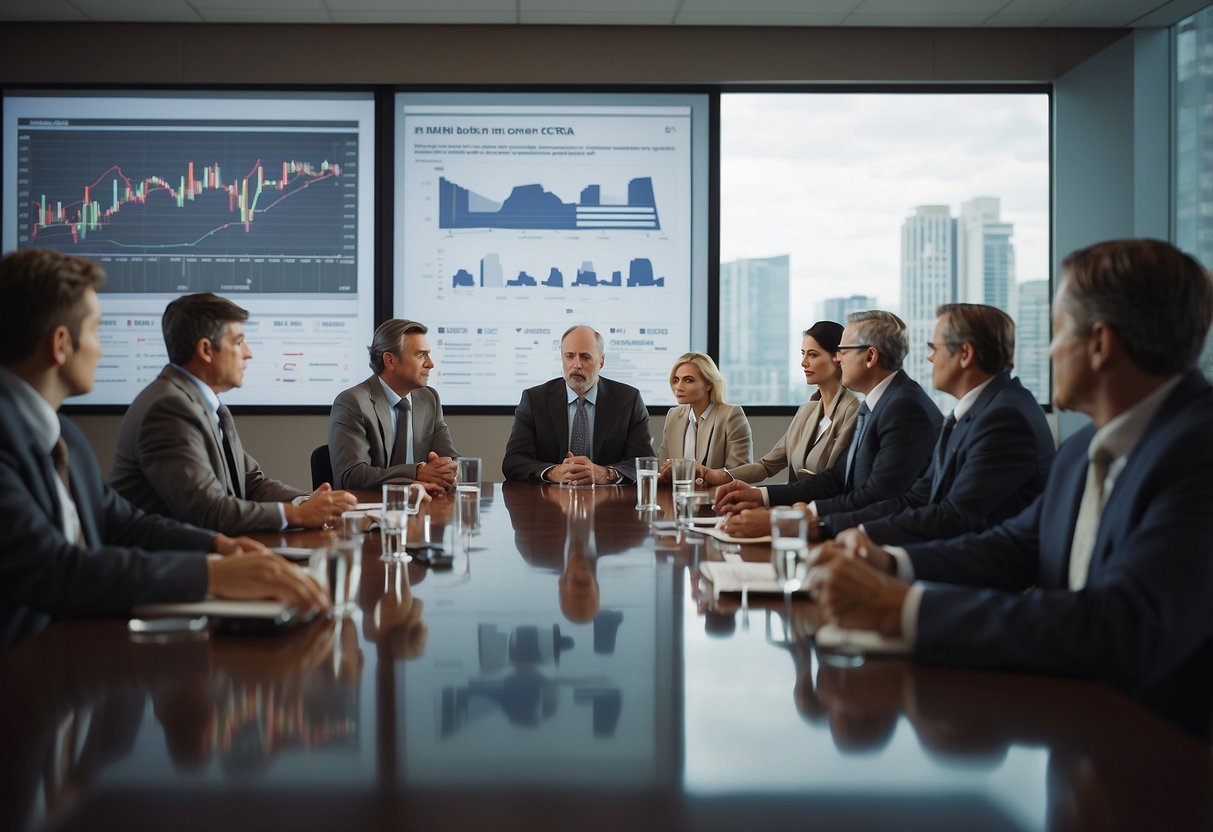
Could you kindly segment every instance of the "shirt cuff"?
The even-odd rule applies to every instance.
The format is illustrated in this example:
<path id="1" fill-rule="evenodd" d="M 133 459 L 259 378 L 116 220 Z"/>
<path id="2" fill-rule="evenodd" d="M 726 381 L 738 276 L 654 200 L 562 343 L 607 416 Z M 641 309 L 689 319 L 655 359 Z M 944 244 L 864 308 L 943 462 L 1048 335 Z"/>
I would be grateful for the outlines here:
<path id="1" fill-rule="evenodd" d="M 816 519 L 820 519 L 817 509 L 816 504 L 816 500 L 807 503 L 808 510 L 812 518 Z"/>
<path id="2" fill-rule="evenodd" d="M 557 466 L 553 465 L 544 469 L 540 474 L 540 480 L 543 482 L 550 482 L 547 477 L 547 474 Z"/>
<path id="3" fill-rule="evenodd" d="M 286 530 L 288 527 L 284 503 L 278 503 L 277 506 L 280 516 L 280 530 Z"/>
<path id="4" fill-rule="evenodd" d="M 916 642 L 918 615 L 924 590 L 922 584 L 912 584 L 904 599 L 901 612 L 901 626 L 902 636 L 912 648 Z"/>
<path id="5" fill-rule="evenodd" d="M 915 578 L 912 563 L 910 559 L 908 551 L 903 547 L 891 546 L 884 546 L 883 549 L 894 559 L 896 566 L 896 576 L 902 581 L 906 583 L 913 583 Z"/>
<path id="6" fill-rule="evenodd" d="M 758 489 L 761 495 L 763 505 L 769 507 L 770 505 L 770 500 L 768 490 L 766 487 L 759 487 Z"/>

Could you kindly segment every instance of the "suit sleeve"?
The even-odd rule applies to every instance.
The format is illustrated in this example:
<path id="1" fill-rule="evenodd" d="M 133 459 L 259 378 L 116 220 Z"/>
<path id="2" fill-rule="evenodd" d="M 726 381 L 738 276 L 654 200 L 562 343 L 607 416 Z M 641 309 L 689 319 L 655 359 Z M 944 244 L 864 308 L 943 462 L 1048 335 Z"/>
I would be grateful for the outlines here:
<path id="1" fill-rule="evenodd" d="M 335 488 L 350 489 L 374 489 L 386 482 L 410 482 L 415 480 L 416 464 L 404 464 L 382 468 L 370 465 L 371 458 L 368 432 L 377 428 L 368 422 L 354 392 L 347 390 L 339 394 L 330 411 L 328 441 L 330 460 L 332 464 Z"/>
<path id="2" fill-rule="evenodd" d="M 985 415 L 973 429 L 977 432 L 968 443 L 964 459 L 960 463 L 955 479 L 936 503 L 929 503 L 930 481 L 926 483 L 926 499 L 909 501 L 903 509 L 882 518 L 866 509 L 860 512 L 865 518 L 865 528 L 875 542 L 897 545 L 924 540 L 949 538 L 988 527 L 991 517 L 1008 501 L 1008 496 L 1020 491 L 1037 475 L 1039 447 L 1026 416 L 1010 407 Z"/>
<path id="3" fill-rule="evenodd" d="M 541 461 L 537 459 L 537 440 L 532 391 L 525 390 L 516 409 L 514 421 L 502 464 L 502 472 L 507 480 L 521 480 L 535 482 L 540 482 L 542 472 L 551 466 L 557 464 L 557 461 Z"/>
<path id="4" fill-rule="evenodd" d="M 460 454 L 454 445 L 448 426 L 445 420 L 439 396 L 435 389 L 426 388 L 433 395 L 434 413 L 434 419 L 429 447 L 426 452 L 432 451 L 443 457 L 456 458 Z"/>
<path id="5" fill-rule="evenodd" d="M 819 515 L 858 509 L 880 500 L 894 497 L 907 492 L 927 467 L 939 433 L 939 411 L 935 409 L 933 419 L 924 402 L 912 396 L 903 396 L 891 402 L 881 417 L 883 425 L 879 435 L 879 449 L 870 472 L 862 484 L 850 491 L 819 499 L 816 507 Z M 841 459 L 845 466 L 845 455 Z"/>
<path id="6" fill-rule="evenodd" d="M 195 525 L 235 535 L 264 530 L 278 530 L 283 522 L 279 500 L 268 502 L 240 499 L 229 495 L 216 475 L 209 459 L 204 437 L 210 426 L 201 423 L 202 414 L 184 398 L 164 396 L 150 406 L 145 415 L 138 438 L 138 459 L 144 475 L 176 518 Z M 249 468 L 246 484 L 264 478 L 258 466 L 256 477 Z M 287 499 L 302 493 L 294 490 L 284 493 L 267 486 L 266 492 L 291 494 Z M 246 464 L 256 464 L 246 455 Z"/>
<path id="7" fill-rule="evenodd" d="M 616 468 L 621 477 L 628 481 L 635 481 L 635 457 L 654 456 L 650 426 L 647 409 L 639 392 L 634 390 L 628 426 L 626 443 L 622 458 L 610 464 Z"/>
<path id="8" fill-rule="evenodd" d="M 672 458 L 669 453 L 669 449 L 671 442 L 670 431 L 672 426 L 671 417 L 678 407 L 672 407 L 667 412 L 663 424 L 663 432 L 662 439 L 658 447 L 655 455 L 659 461 L 659 465 L 664 463 L 666 459 Z"/>
<path id="9" fill-rule="evenodd" d="M 94 515 L 107 540 L 98 548 L 86 550 L 70 543 L 59 528 L 43 511 L 31 510 L 30 493 L 23 480 L 41 474 L 23 469 L 9 452 L 0 452 L 0 514 L 6 518 L 0 529 L 0 597 L 6 606 L 31 608 L 58 618 L 119 614 L 140 603 L 201 600 L 207 588 L 207 572 L 204 551 L 150 551 L 121 544 L 128 542 L 194 544 L 213 539 L 213 535 L 149 516 L 135 508 L 102 483 L 94 462 L 87 475 L 76 453 L 72 476 L 89 476 L 88 493 L 104 495 L 101 502 L 79 499 L 77 509 Z"/>
<path id="10" fill-rule="evenodd" d="M 801 501 L 807 502 L 829 498 L 840 493 L 845 485 L 846 456 L 842 454 L 832 467 L 807 478 L 801 479 L 786 485 L 773 485 L 767 487 L 770 505 L 788 505 Z M 820 514 L 820 503 L 818 509 Z"/>
<path id="11" fill-rule="evenodd" d="M 866 532 L 877 543 L 898 545 L 923 540 L 952 537 L 969 529 L 963 529 L 950 534 L 927 535 L 922 537 L 900 537 L 890 532 L 889 520 L 893 517 L 902 517 L 928 508 L 934 469 L 932 465 L 906 494 L 877 502 L 856 510 L 839 512 L 824 516 L 834 534 L 863 524 Z"/>
<path id="12" fill-rule="evenodd" d="M 732 409 L 727 423 L 725 468 L 729 469 L 750 463 L 752 459 L 752 434 L 750 425 L 743 409 L 739 406 Z"/>

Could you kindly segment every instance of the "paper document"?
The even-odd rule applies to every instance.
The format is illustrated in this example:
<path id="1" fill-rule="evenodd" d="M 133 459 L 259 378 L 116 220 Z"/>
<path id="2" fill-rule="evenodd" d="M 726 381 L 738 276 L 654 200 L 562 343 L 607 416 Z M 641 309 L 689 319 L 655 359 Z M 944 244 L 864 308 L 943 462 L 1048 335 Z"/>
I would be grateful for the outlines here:
<path id="1" fill-rule="evenodd" d="M 714 597 L 724 593 L 740 593 L 744 588 L 751 594 L 782 594 L 783 590 L 778 581 L 774 567 L 770 563 L 741 561 L 708 561 L 700 563 L 700 571 L 712 585 Z M 798 591 L 807 593 L 807 587 Z"/>
<path id="2" fill-rule="evenodd" d="M 141 605 L 132 609 L 132 614 L 139 617 L 154 616 L 195 616 L 204 615 L 220 617 L 259 618 L 273 619 L 281 616 L 288 606 L 285 602 L 275 601 L 247 601 L 214 599 L 197 602 L 181 603 L 161 603 Z"/>
<path id="3" fill-rule="evenodd" d="M 908 655 L 911 651 L 909 642 L 903 638 L 888 638 L 875 631 L 869 630 L 845 629 L 832 624 L 822 625 L 816 632 L 814 638 L 818 647 L 826 651 L 862 655 Z"/>

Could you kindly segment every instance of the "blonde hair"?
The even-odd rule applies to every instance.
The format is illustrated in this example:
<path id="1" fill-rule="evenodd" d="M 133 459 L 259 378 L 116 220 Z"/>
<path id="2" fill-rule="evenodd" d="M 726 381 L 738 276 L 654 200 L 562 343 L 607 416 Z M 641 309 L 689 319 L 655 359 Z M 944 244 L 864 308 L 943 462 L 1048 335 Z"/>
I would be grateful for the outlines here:
<path id="1" fill-rule="evenodd" d="M 698 352 L 687 352 L 680 356 L 672 366 L 669 377 L 669 382 L 671 389 L 675 386 L 678 368 L 684 364 L 692 364 L 703 378 L 711 387 L 709 394 L 709 401 L 713 403 L 725 403 L 725 381 L 719 369 L 714 361 L 709 355 Z"/>

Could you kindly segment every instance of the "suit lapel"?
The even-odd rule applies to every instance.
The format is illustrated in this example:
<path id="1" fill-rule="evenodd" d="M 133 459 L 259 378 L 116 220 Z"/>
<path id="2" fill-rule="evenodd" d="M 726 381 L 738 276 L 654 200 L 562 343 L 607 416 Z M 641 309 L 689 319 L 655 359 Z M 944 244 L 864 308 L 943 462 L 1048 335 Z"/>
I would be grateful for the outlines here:
<path id="1" fill-rule="evenodd" d="M 215 474 L 226 484 L 229 494 L 243 493 L 243 487 L 237 492 L 225 460 L 221 433 L 216 416 L 212 414 L 194 382 L 182 376 L 180 371 L 170 365 L 161 373 L 164 378 L 183 392 L 198 411 L 202 421 L 208 428 L 208 435 L 212 442 L 208 452 Z M 238 479 L 242 485 L 244 481 L 244 465 L 243 450 L 238 437 L 233 435 L 231 445 Z"/>
<path id="2" fill-rule="evenodd" d="M 717 405 L 712 408 L 712 415 L 702 427 L 697 429 L 696 436 L 696 458 L 699 463 L 706 464 L 712 437 L 720 420 L 721 406 Z M 692 412 L 688 406 L 688 418 Z"/>
<path id="3" fill-rule="evenodd" d="M 569 431 L 567 395 L 563 378 L 560 378 L 548 391 L 548 400 L 547 405 L 549 418 L 553 426 L 557 444 L 557 464 L 563 461 L 567 455 L 569 446 Z M 597 417 L 595 423 L 595 434 L 597 434 Z"/>
<path id="4" fill-rule="evenodd" d="M 602 455 L 602 448 L 609 430 L 611 417 L 610 406 L 611 399 L 607 392 L 608 384 L 599 376 L 598 383 L 597 401 L 594 407 L 594 418 L 592 444 L 592 460 L 599 459 Z"/>
<path id="5" fill-rule="evenodd" d="M 1089 426 L 1068 441 L 1077 443 L 1073 453 L 1073 460 L 1064 468 L 1054 464 L 1056 487 L 1047 488 L 1041 498 L 1045 501 L 1041 517 L 1041 528 L 1039 532 L 1041 585 L 1048 588 L 1068 588 L 1069 563 L 1075 526 L 1086 480 L 1086 449 L 1095 430 Z M 1050 554 L 1044 547 L 1059 544 L 1061 548 Z"/>

